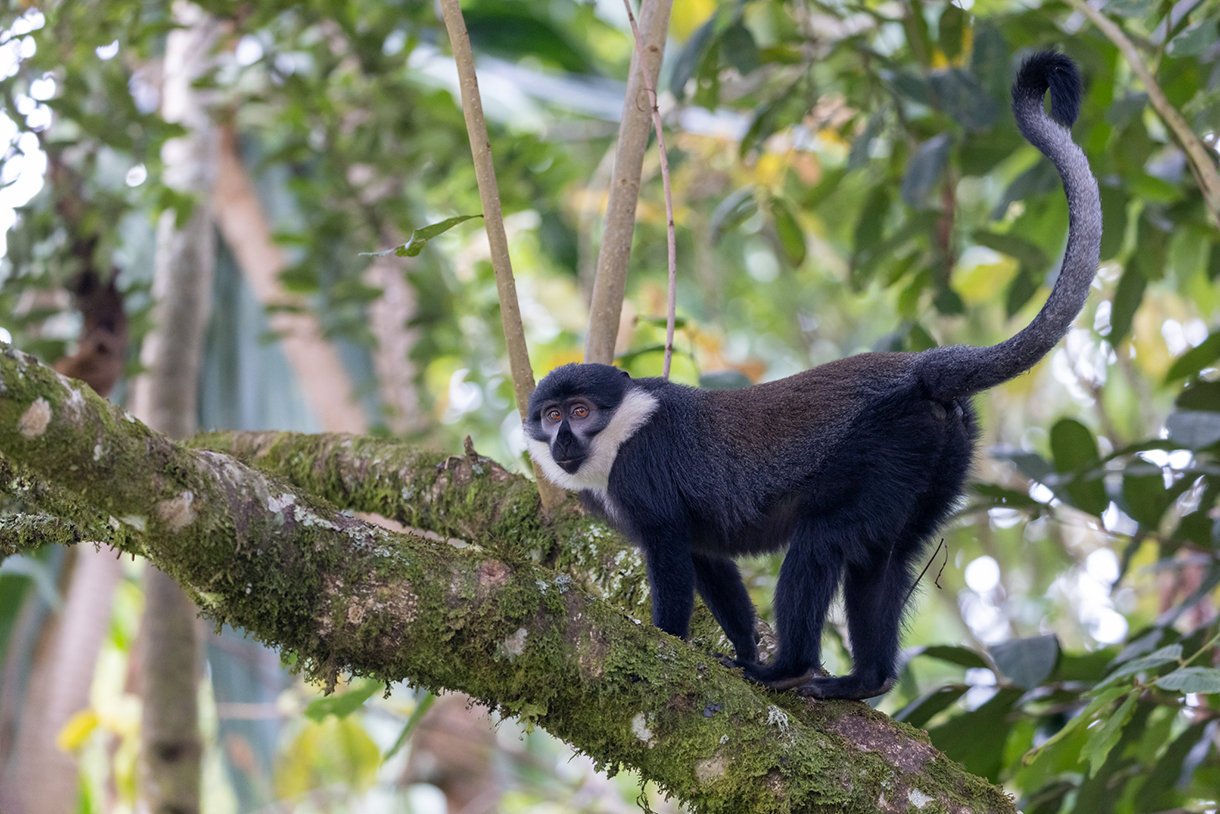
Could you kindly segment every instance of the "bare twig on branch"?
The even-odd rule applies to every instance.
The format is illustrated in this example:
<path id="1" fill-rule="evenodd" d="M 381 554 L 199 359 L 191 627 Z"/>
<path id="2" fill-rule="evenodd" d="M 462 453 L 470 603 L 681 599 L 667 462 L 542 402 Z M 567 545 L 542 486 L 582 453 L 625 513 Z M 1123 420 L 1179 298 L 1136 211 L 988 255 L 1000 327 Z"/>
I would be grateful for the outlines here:
<path id="1" fill-rule="evenodd" d="M 667 334 L 664 355 L 662 377 L 668 380 L 672 360 L 676 313 L 676 244 L 674 214 L 669 168 L 655 83 L 648 72 L 639 28 L 631 8 L 630 0 L 623 0 L 633 34 L 638 72 L 649 94 L 649 105 L 657 137 L 666 212 L 668 272 L 667 316 Z"/>
<path id="2" fill-rule="evenodd" d="M 442 15 L 450 40 L 459 77 L 463 110 L 470 142 L 498 293 L 503 328 L 517 403 L 522 420 L 526 421 L 528 401 L 535 385 L 518 302 L 492 157 L 470 43 L 458 0 L 441 0 Z M 548 510 L 562 502 L 566 496 L 563 490 L 546 480 L 535 463 L 534 470 L 544 508 Z"/>

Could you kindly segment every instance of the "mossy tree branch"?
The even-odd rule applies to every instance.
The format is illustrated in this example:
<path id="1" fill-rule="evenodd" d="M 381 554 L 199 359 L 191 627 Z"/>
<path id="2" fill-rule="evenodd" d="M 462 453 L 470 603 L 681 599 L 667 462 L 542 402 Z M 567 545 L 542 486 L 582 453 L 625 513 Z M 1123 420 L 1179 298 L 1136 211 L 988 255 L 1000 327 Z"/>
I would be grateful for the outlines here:
<path id="1" fill-rule="evenodd" d="M 299 488 L 326 499 L 342 509 L 379 514 L 408 527 L 467 542 L 479 540 L 503 557 L 527 559 L 570 575 L 587 588 L 643 619 L 649 616 L 643 558 L 622 536 L 586 516 L 573 496 L 554 508 L 544 522 L 535 484 L 468 447 L 464 455 L 452 456 L 419 448 L 393 439 L 337 434 L 311 434 L 280 432 L 224 432 L 198 435 L 188 442 L 190 446 L 225 453 L 247 464 L 277 474 Z"/>
<path id="2" fill-rule="evenodd" d="M 189 450 L 155 433 L 80 385 L 38 365 L 32 358 L 6 347 L 0 354 L 0 455 L 94 507 L 127 532 L 118 542 L 122 550 L 145 555 L 179 582 L 212 619 L 245 628 L 266 642 L 292 653 L 308 676 L 333 680 L 343 671 L 465 693 L 551 731 L 612 769 L 631 765 L 702 812 L 1015 811 L 1007 795 L 938 754 L 922 734 L 858 703 L 810 701 L 753 687 L 703 652 L 625 616 L 621 610 L 578 589 L 569 577 L 496 551 L 496 541 L 478 536 L 468 548 L 387 531 L 344 514 L 314 495 L 215 452 Z"/>

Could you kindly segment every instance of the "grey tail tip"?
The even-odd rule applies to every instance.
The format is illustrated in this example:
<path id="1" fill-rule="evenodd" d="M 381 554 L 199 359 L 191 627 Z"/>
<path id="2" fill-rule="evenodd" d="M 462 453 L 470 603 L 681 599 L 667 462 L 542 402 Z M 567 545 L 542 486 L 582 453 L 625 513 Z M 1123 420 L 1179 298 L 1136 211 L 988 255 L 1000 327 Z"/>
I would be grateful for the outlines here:
<path id="1" fill-rule="evenodd" d="M 1082 98 L 1082 83 L 1077 67 L 1069 57 L 1054 51 L 1042 51 L 1029 56 L 1020 67 L 1012 92 L 1014 100 L 1031 95 L 1041 98 L 1049 88 L 1051 95 L 1051 117 L 1065 127 L 1070 127 L 1078 116 Z"/>

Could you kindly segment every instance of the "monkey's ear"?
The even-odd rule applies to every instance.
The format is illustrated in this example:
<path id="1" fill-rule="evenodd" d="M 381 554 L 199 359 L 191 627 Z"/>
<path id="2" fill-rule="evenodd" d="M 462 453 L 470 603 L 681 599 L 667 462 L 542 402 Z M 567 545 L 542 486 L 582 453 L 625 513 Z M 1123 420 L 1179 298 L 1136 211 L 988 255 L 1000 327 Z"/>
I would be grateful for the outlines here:
<path id="1" fill-rule="evenodd" d="M 627 378 L 630 378 L 630 374 L 626 371 L 624 370 L 620 370 L 621 375 Z"/>

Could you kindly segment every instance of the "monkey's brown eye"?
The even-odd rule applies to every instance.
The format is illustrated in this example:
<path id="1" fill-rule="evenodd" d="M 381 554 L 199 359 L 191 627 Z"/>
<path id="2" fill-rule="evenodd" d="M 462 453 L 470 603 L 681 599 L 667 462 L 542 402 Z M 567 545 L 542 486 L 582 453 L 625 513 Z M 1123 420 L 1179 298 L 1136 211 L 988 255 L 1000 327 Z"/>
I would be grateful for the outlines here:
<path id="1" fill-rule="evenodd" d="M 553 408 L 547 412 L 547 418 L 552 421 L 558 421 L 562 418 L 560 411 L 557 409 Z"/>
<path id="2" fill-rule="evenodd" d="M 587 416 L 589 411 L 584 405 L 579 405 L 574 408 L 572 412 L 575 417 L 579 418 L 583 418 Z"/>

